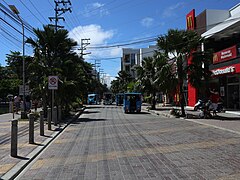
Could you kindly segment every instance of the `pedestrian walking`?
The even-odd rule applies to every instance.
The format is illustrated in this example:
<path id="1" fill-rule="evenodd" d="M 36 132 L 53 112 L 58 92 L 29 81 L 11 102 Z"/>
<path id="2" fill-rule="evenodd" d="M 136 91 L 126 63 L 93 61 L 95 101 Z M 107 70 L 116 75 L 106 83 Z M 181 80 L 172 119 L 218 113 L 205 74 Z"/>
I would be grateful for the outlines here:
<path id="1" fill-rule="evenodd" d="M 18 112 L 20 108 L 20 103 L 21 99 L 20 96 L 15 96 L 14 98 L 15 112 L 17 115 L 18 113 Z"/>

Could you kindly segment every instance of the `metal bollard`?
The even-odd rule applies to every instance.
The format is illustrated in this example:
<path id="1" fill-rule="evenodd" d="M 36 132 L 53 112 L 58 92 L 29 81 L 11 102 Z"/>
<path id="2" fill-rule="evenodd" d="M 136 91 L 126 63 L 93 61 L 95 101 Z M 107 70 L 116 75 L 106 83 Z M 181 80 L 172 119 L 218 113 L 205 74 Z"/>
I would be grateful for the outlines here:
<path id="1" fill-rule="evenodd" d="M 61 106 L 59 104 L 58 109 L 58 122 L 60 123 L 62 119 L 62 118 L 61 115 L 62 117 L 61 111 L 62 113 L 61 108 Z"/>
<path id="2" fill-rule="evenodd" d="M 51 108 L 48 108 L 47 111 L 47 116 L 48 126 L 48 130 L 51 130 Z"/>
<path id="3" fill-rule="evenodd" d="M 13 157 L 17 157 L 17 150 L 18 136 L 17 137 L 18 131 L 18 120 L 15 119 L 11 121 L 11 156 Z"/>
<path id="4" fill-rule="evenodd" d="M 40 136 L 44 136 L 44 112 L 42 111 L 40 111 Z"/>
<path id="5" fill-rule="evenodd" d="M 29 115 L 29 144 L 34 144 L 34 115 L 35 114 L 31 113 Z"/>
<path id="6" fill-rule="evenodd" d="M 53 109 L 53 120 L 55 127 L 57 124 L 57 109 L 56 105 Z"/>

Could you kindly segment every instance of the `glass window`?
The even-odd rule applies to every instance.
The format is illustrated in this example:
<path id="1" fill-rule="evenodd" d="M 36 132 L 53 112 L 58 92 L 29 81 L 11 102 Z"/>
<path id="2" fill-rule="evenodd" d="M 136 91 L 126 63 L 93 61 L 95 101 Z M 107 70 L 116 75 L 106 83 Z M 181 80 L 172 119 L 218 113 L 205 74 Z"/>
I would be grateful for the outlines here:
<path id="1" fill-rule="evenodd" d="M 124 58 L 125 63 L 130 63 L 130 54 L 126 54 Z"/>
<path id="2" fill-rule="evenodd" d="M 228 77 L 228 83 L 234 83 L 239 82 L 239 78 L 236 76 L 230 76 L 232 77 Z"/>
<path id="3" fill-rule="evenodd" d="M 125 66 L 125 70 L 128 72 L 130 72 L 130 66 Z"/>

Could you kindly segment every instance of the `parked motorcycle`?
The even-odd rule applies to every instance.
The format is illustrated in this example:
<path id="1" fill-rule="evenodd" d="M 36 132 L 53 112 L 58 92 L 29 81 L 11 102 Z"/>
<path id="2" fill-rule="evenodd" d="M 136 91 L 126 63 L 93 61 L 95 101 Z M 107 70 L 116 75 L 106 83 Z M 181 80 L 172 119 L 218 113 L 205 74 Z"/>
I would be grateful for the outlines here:
<path id="1" fill-rule="evenodd" d="M 210 101 L 212 100 L 208 100 L 206 103 L 202 102 L 200 109 L 199 117 L 202 118 L 212 118 L 213 115 L 218 115 L 215 113 L 220 112 L 224 111 L 223 110 L 223 103 L 221 102 L 217 103 L 217 108 L 213 106 L 215 105 Z M 212 111 L 212 115 L 211 113 Z"/>
<path id="2" fill-rule="evenodd" d="M 212 111 L 213 111 L 212 107 L 212 103 L 209 99 L 207 102 L 202 104 L 202 106 L 200 110 L 200 112 L 198 116 L 200 117 L 198 118 L 204 118 L 204 119 L 208 118 L 212 118 L 211 110 Z"/>
<path id="3" fill-rule="evenodd" d="M 203 108 L 204 104 L 204 103 L 200 98 L 198 101 L 194 106 L 194 111 L 201 110 Z"/>
<path id="4" fill-rule="evenodd" d="M 217 105 L 217 112 L 222 112 L 223 110 L 223 102 L 218 102 Z"/>

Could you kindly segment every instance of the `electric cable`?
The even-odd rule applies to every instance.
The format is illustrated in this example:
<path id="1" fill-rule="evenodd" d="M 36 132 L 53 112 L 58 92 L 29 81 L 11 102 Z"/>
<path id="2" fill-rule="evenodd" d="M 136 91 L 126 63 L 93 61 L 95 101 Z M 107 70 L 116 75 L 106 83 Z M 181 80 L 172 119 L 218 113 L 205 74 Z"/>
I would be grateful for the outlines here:
<path id="1" fill-rule="evenodd" d="M 46 19 L 36 7 L 32 2 L 31 0 L 29 0 L 29 1 L 33 7 L 38 13 L 42 18 L 42 20 L 43 18 L 46 23 L 47 25 L 48 21 Z M 42 22 L 42 24 L 43 24 L 43 23 Z"/>

